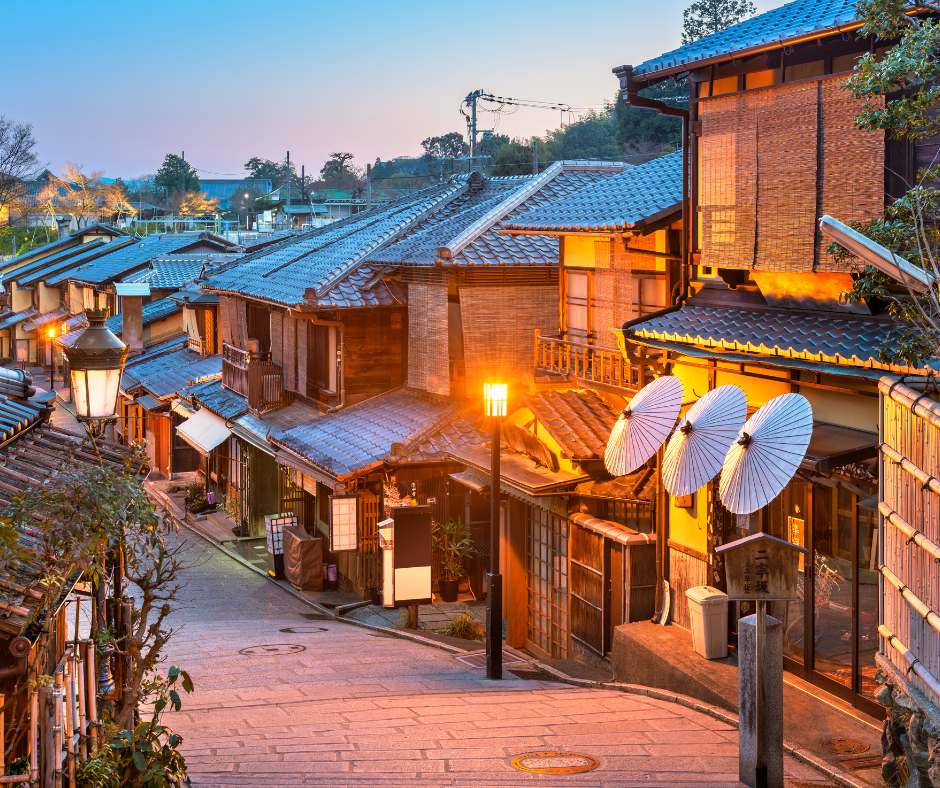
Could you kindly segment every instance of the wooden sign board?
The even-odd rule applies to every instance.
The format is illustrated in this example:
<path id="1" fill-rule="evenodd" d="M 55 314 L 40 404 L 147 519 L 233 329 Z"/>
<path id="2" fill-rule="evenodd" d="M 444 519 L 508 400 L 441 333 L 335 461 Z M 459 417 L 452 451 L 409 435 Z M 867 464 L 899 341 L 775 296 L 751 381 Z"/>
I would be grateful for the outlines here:
<path id="1" fill-rule="evenodd" d="M 797 599 L 797 584 L 799 564 L 803 554 L 808 553 L 805 548 L 763 533 L 757 533 L 716 548 L 716 552 L 724 556 L 728 600 L 785 601 Z"/>
<path id="2" fill-rule="evenodd" d="M 432 553 L 431 539 L 432 521 L 430 506 L 401 506 L 391 508 L 391 514 L 394 521 L 393 531 L 394 595 L 395 606 L 422 604 L 432 604 L 431 575 Z"/>

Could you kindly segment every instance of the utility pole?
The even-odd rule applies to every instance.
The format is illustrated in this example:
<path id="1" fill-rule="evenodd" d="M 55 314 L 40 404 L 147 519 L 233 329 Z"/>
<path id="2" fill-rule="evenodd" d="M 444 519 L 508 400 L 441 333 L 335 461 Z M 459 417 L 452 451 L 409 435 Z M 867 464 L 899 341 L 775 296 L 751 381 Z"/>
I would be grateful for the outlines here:
<path id="1" fill-rule="evenodd" d="M 182 151 L 182 159 L 181 180 L 181 192 L 185 195 L 185 184 L 186 168 L 185 151 Z"/>
<path id="2" fill-rule="evenodd" d="M 472 171 L 474 167 L 474 160 L 477 154 L 477 100 L 485 93 L 481 90 L 475 90 L 469 94 L 465 99 L 465 103 L 471 107 L 471 114 L 469 123 L 470 127 L 470 170 Z"/>
<path id="3" fill-rule="evenodd" d="M 292 224 L 290 214 L 291 195 L 290 172 L 290 160 L 289 151 L 287 151 L 286 163 L 287 165 L 287 200 L 286 213 L 288 230 L 292 228 Z"/>
<path id="4" fill-rule="evenodd" d="M 538 175 L 538 143 L 537 139 L 533 139 L 533 175 L 536 176 Z"/>
<path id="5" fill-rule="evenodd" d="M 367 210 L 370 210 L 372 206 L 372 196 L 371 177 L 372 165 L 367 163 L 367 169 L 366 173 L 367 177 L 366 188 Z"/>

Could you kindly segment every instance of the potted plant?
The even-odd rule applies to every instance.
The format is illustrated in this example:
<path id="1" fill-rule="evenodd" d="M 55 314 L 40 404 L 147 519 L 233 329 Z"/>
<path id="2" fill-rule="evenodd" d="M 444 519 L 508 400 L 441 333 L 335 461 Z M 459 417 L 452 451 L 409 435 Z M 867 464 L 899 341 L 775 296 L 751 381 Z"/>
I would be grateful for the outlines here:
<path id="1" fill-rule="evenodd" d="M 435 523 L 432 532 L 432 547 L 440 556 L 438 588 L 442 602 L 457 602 L 459 581 L 464 574 L 464 562 L 466 558 L 477 553 L 470 540 L 470 525 L 459 518 L 455 520 L 451 519 L 444 523 Z"/>

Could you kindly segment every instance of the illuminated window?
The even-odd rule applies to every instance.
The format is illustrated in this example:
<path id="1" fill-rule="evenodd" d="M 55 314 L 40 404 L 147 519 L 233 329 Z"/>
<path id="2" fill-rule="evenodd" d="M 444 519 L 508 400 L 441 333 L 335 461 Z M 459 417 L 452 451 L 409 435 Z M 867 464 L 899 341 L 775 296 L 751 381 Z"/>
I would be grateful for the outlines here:
<path id="1" fill-rule="evenodd" d="M 354 551 L 358 549 L 357 541 L 358 509 L 358 497 L 354 495 L 339 495 L 330 497 L 331 509 L 330 550 L 334 552 Z"/>

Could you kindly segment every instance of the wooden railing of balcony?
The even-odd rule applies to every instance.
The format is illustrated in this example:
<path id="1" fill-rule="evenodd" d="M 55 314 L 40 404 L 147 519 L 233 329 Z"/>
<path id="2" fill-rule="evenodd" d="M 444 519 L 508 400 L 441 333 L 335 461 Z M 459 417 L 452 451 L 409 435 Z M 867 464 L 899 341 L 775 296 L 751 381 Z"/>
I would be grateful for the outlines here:
<path id="1" fill-rule="evenodd" d="M 190 351 L 199 354 L 200 356 L 205 355 L 204 349 L 204 344 L 201 338 L 188 335 L 188 347 Z"/>
<path id="2" fill-rule="evenodd" d="M 285 390 L 283 368 L 279 365 L 270 361 L 256 361 L 251 359 L 248 366 L 248 404 L 251 411 L 257 415 L 261 415 L 292 404 L 294 400 L 293 392 Z"/>
<path id="3" fill-rule="evenodd" d="M 222 353 L 222 385 L 227 388 L 243 396 L 248 397 L 248 371 L 249 363 L 252 357 L 250 353 L 223 342 Z"/>
<path id="4" fill-rule="evenodd" d="M 633 392 L 637 391 L 653 378 L 648 367 L 631 365 L 624 357 L 620 350 L 566 340 L 556 337 L 546 337 L 535 334 L 535 367 L 552 373 Z"/>

